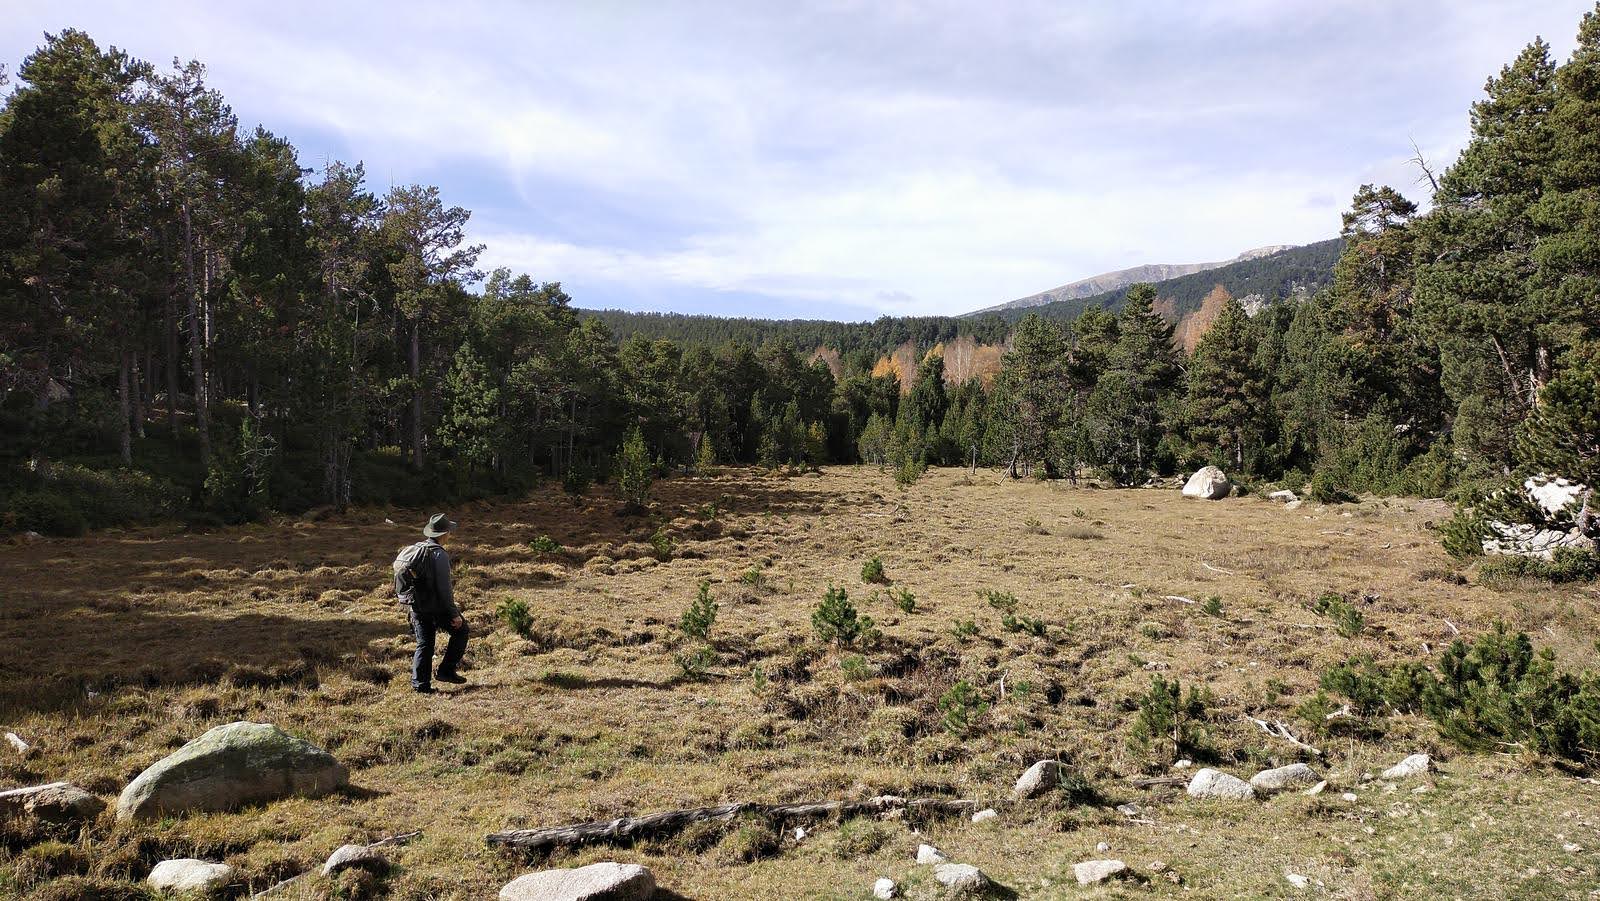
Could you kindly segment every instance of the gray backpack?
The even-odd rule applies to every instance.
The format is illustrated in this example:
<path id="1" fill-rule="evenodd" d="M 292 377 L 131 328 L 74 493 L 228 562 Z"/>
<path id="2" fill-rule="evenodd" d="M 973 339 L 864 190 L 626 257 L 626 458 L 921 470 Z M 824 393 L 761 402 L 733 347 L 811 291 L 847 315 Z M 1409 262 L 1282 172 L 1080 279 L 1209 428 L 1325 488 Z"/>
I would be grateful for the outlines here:
<path id="1" fill-rule="evenodd" d="M 415 602 L 415 594 L 419 579 L 421 566 L 428 558 L 433 545 L 426 540 L 405 547 L 400 550 L 393 562 L 394 584 L 396 594 L 400 603 L 412 607 Z"/>

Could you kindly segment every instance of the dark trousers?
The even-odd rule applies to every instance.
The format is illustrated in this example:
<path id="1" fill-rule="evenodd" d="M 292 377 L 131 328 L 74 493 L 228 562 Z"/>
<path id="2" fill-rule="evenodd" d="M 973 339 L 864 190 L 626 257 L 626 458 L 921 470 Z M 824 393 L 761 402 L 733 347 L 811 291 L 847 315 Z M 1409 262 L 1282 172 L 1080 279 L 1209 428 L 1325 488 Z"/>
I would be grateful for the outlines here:
<path id="1" fill-rule="evenodd" d="M 411 621 L 416 641 L 412 670 L 412 687 L 431 686 L 432 678 L 432 662 L 435 651 L 437 631 L 443 629 L 449 636 L 447 647 L 439 665 L 439 673 L 454 673 L 464 654 L 467 645 L 469 630 L 464 617 L 459 628 L 452 627 L 448 620 L 436 621 L 433 616 L 412 610 Z"/>

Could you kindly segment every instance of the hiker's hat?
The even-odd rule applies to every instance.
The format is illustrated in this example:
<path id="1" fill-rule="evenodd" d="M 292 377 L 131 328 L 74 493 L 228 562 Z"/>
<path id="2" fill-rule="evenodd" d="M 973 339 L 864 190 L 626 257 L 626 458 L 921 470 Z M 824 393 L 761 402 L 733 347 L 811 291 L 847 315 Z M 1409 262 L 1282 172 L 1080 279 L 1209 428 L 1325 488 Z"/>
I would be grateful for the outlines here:
<path id="1" fill-rule="evenodd" d="M 443 535 L 455 529 L 458 524 L 450 520 L 442 513 L 433 514 L 423 529 L 423 533 L 426 537 L 435 538 Z"/>

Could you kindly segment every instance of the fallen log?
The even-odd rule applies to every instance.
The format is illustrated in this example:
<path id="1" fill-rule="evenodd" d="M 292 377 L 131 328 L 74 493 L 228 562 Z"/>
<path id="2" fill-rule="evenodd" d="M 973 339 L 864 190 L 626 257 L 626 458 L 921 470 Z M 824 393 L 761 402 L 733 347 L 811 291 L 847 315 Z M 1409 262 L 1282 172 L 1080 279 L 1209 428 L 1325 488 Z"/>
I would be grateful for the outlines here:
<path id="1" fill-rule="evenodd" d="M 1135 778 L 1131 780 L 1131 784 L 1138 788 L 1149 788 L 1154 787 L 1187 785 L 1191 777 L 1183 776 L 1162 776 L 1156 777 Z"/>
<path id="2" fill-rule="evenodd" d="M 556 848 L 595 843 L 625 843 L 647 838 L 659 838 L 676 834 L 693 823 L 707 821 L 727 821 L 744 814 L 764 817 L 780 825 L 786 822 L 899 811 L 947 814 L 964 813 L 977 807 L 977 801 L 968 799 L 908 799 L 885 795 L 859 801 L 826 801 L 791 804 L 766 804 L 746 802 L 666 811 L 647 815 L 537 829 L 496 832 L 486 836 L 487 844 L 495 847 L 512 848 L 531 853 Z"/>

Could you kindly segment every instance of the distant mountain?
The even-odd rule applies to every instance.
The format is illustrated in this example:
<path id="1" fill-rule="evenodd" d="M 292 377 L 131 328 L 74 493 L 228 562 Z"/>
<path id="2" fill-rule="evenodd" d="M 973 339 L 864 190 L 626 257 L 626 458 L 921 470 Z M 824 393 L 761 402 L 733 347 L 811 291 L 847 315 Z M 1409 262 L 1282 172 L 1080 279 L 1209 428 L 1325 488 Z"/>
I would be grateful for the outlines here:
<path id="1" fill-rule="evenodd" d="M 1195 273 L 1217 269 L 1233 263 L 1268 256 L 1285 250 L 1292 249 L 1293 245 L 1274 245 L 1245 251 L 1231 260 L 1207 263 L 1169 264 L 1148 264 L 1093 276 L 1033 295 L 966 314 L 972 316 L 1036 307 L 1051 303 L 1081 299 L 1110 292 L 1136 284 L 1160 282 Z"/>
<path id="2" fill-rule="evenodd" d="M 1186 266 L 1143 266 L 1099 276 L 1006 304 L 967 315 L 971 317 L 995 315 L 1014 322 L 1030 311 L 1055 319 L 1073 319 L 1086 308 L 1118 308 L 1132 284 L 1152 283 L 1168 312 L 1175 317 L 1198 310 L 1204 297 L 1218 284 L 1250 306 L 1263 304 L 1299 291 L 1313 291 L 1331 283 L 1333 270 L 1343 242 L 1338 238 L 1301 246 L 1258 248 L 1222 264 L 1187 264 L 1190 271 L 1162 279 L 1149 277 L 1154 270 L 1181 269 Z M 1076 286 L 1125 279 L 1115 287 L 1051 299 L 1050 295 L 1077 290 Z"/>

